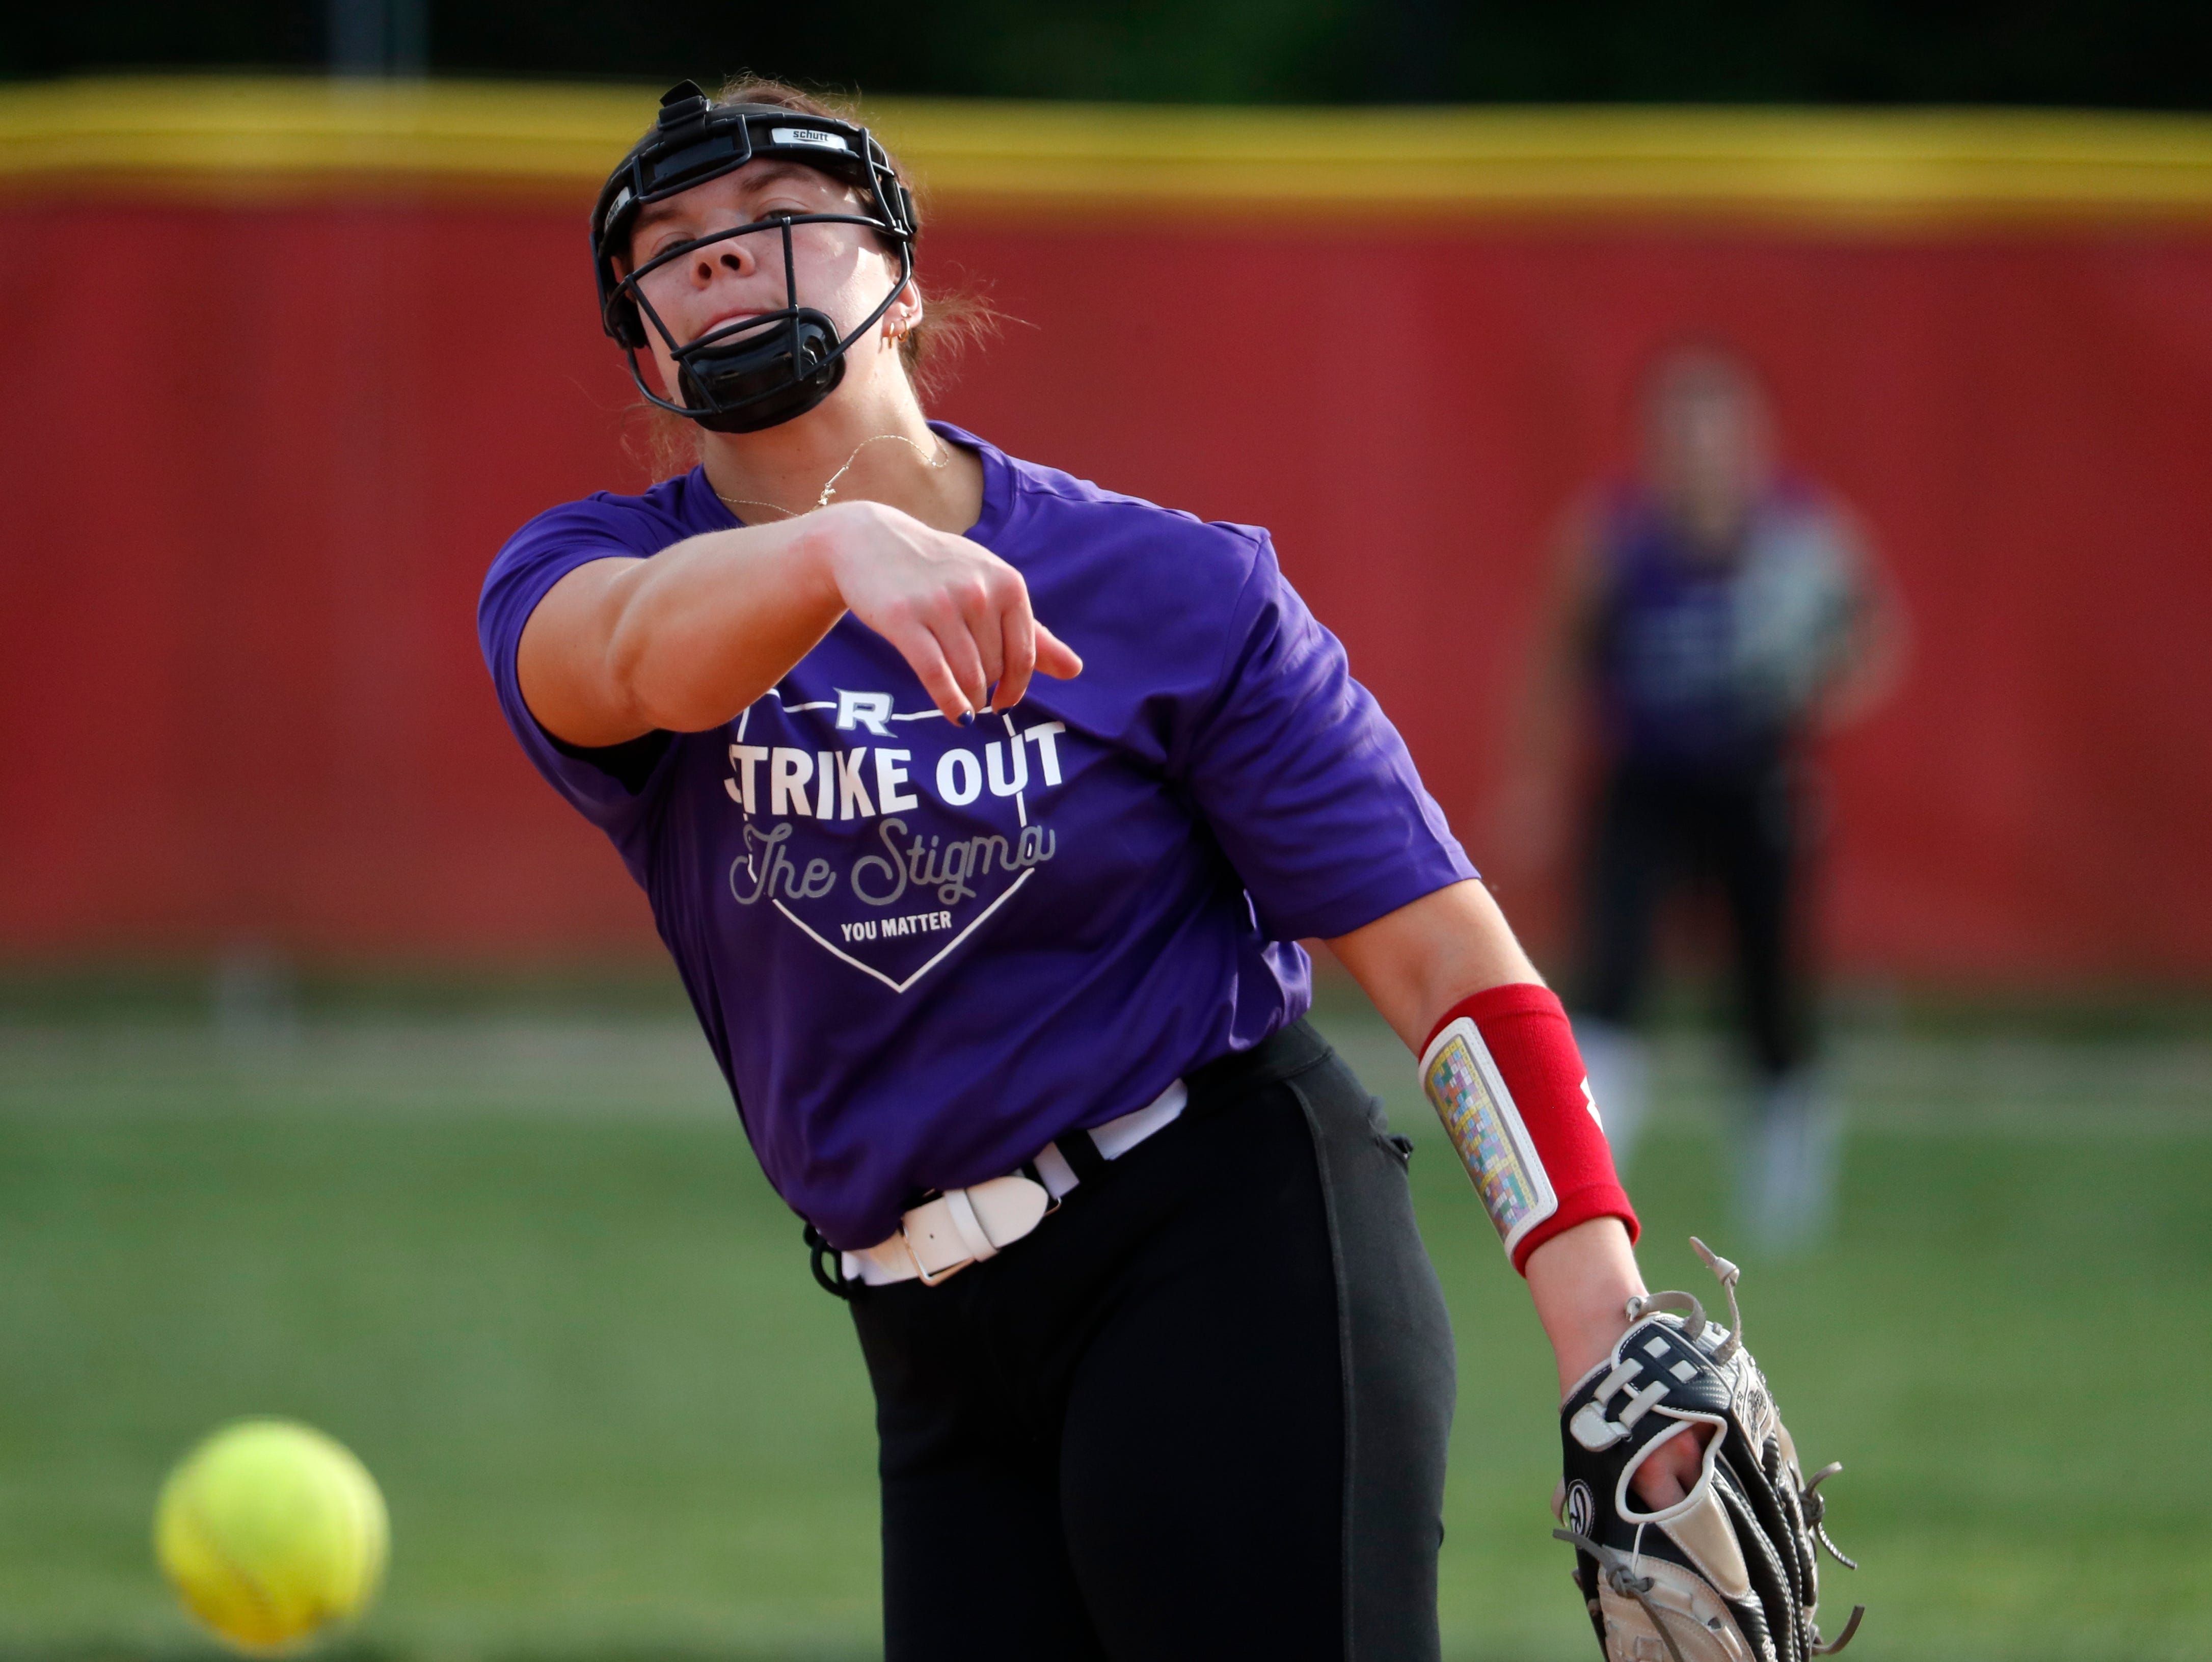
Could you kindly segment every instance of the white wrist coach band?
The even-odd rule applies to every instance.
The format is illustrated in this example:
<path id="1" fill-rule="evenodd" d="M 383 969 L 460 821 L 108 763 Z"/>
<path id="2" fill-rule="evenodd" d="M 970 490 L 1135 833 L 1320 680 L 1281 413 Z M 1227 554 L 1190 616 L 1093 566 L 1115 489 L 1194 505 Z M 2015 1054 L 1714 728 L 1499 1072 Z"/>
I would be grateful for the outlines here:
<path id="1" fill-rule="evenodd" d="M 845 1280 L 877 1287 L 916 1279 L 933 1286 L 971 1263 L 984 1261 L 1030 1233 L 1081 1179 L 1056 1143 L 1048 1143 L 1028 1163 L 1042 1183 L 1018 1172 L 948 1191 L 903 1214 L 899 1231 L 872 1248 L 841 1253 L 840 1268 Z M 1188 1104 L 1187 1087 L 1178 1079 L 1147 1105 L 1090 1129 L 1087 1135 L 1101 1156 L 1109 1160 L 1118 1159 L 1181 1116 Z"/>

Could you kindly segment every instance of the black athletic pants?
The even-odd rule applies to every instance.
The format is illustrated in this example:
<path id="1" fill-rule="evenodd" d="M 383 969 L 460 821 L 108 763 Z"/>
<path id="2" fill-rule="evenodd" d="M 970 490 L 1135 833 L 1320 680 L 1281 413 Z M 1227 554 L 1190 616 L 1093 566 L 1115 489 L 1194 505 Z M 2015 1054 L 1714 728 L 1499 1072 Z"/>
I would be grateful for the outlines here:
<path id="1" fill-rule="evenodd" d="M 1075 1190 L 1030 1236 L 932 1288 L 916 1282 L 854 1291 L 851 1306 L 878 1399 L 887 1662 L 1180 1662 L 1263 1656 L 1272 1662 L 1432 1662 L 1437 1656 L 1436 1568 L 1455 1356 L 1441 1291 L 1416 1232 L 1406 1178 L 1408 1143 L 1388 1135 L 1380 1110 L 1326 1042 L 1302 1022 L 1250 1052 L 1199 1069 L 1185 1115 Z"/>
<path id="2" fill-rule="evenodd" d="M 1785 1075 L 1810 1058 L 1811 1038 L 1798 877 L 1802 860 L 1800 818 L 1787 764 L 1776 760 L 1742 769 L 1709 773 L 1626 764 L 1616 768 L 1601 794 L 1588 881 L 1584 928 L 1586 964 L 1578 1008 L 1615 1025 L 1632 1020 L 1649 979 L 1656 911 L 1669 890 L 1685 882 L 1717 888 L 1730 922 L 1739 997 L 1754 1061 L 1769 1078 Z"/>

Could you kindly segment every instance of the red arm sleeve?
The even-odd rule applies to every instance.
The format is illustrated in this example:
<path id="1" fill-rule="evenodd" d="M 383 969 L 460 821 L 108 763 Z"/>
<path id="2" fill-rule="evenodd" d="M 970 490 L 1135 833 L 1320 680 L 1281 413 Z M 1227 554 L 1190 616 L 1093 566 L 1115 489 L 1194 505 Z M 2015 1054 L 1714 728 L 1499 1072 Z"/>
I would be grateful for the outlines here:
<path id="1" fill-rule="evenodd" d="M 1554 993 L 1532 983 L 1488 989 L 1452 1007 L 1432 1031 L 1422 1060 L 1422 1084 L 1454 1141 L 1518 1272 L 1524 1273 L 1528 1256 L 1546 1240 L 1593 1217 L 1620 1217 L 1634 1241 L 1640 1226 L 1618 1177 L 1566 1014 Z"/>

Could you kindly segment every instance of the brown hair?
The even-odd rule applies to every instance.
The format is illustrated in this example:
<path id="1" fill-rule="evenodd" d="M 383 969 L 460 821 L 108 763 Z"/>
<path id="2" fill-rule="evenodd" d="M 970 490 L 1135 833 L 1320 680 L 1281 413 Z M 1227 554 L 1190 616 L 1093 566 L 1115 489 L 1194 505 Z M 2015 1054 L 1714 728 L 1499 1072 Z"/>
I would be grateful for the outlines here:
<path id="1" fill-rule="evenodd" d="M 949 382 L 954 362 L 968 349 L 995 335 L 1003 319 L 975 289 L 948 289 L 928 293 L 921 320 L 902 339 L 899 349 L 902 363 L 918 396 L 927 399 Z M 623 447 L 657 481 L 688 470 L 699 460 L 700 429 L 691 422 L 641 399 L 628 412 Z M 713 101 L 719 106 L 748 103 L 774 106 L 799 114 L 857 121 L 857 113 L 848 101 L 823 100 L 781 81 L 742 74 L 728 79 Z M 921 192 L 915 190 L 917 245 L 923 222 Z M 893 154 L 892 167 L 913 190 L 913 182 Z M 918 276 L 913 286 L 921 293 Z"/>

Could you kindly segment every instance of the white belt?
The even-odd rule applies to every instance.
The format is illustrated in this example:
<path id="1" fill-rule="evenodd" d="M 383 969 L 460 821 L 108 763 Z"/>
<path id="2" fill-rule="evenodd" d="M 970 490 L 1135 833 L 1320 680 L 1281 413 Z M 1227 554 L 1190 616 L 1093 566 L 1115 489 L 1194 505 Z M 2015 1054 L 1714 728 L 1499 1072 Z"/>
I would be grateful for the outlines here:
<path id="1" fill-rule="evenodd" d="M 872 1248 L 841 1253 L 842 1277 L 875 1287 L 916 1279 L 933 1286 L 971 1263 L 984 1261 L 1030 1233 L 1081 1180 L 1056 1143 L 1048 1143 L 1029 1162 L 1039 1182 L 1019 1172 L 948 1191 L 903 1214 L 899 1231 Z M 1087 1135 L 1104 1160 L 1116 1160 L 1178 1117 L 1187 1106 L 1188 1091 L 1180 1079 L 1146 1106 L 1091 1129 Z"/>

